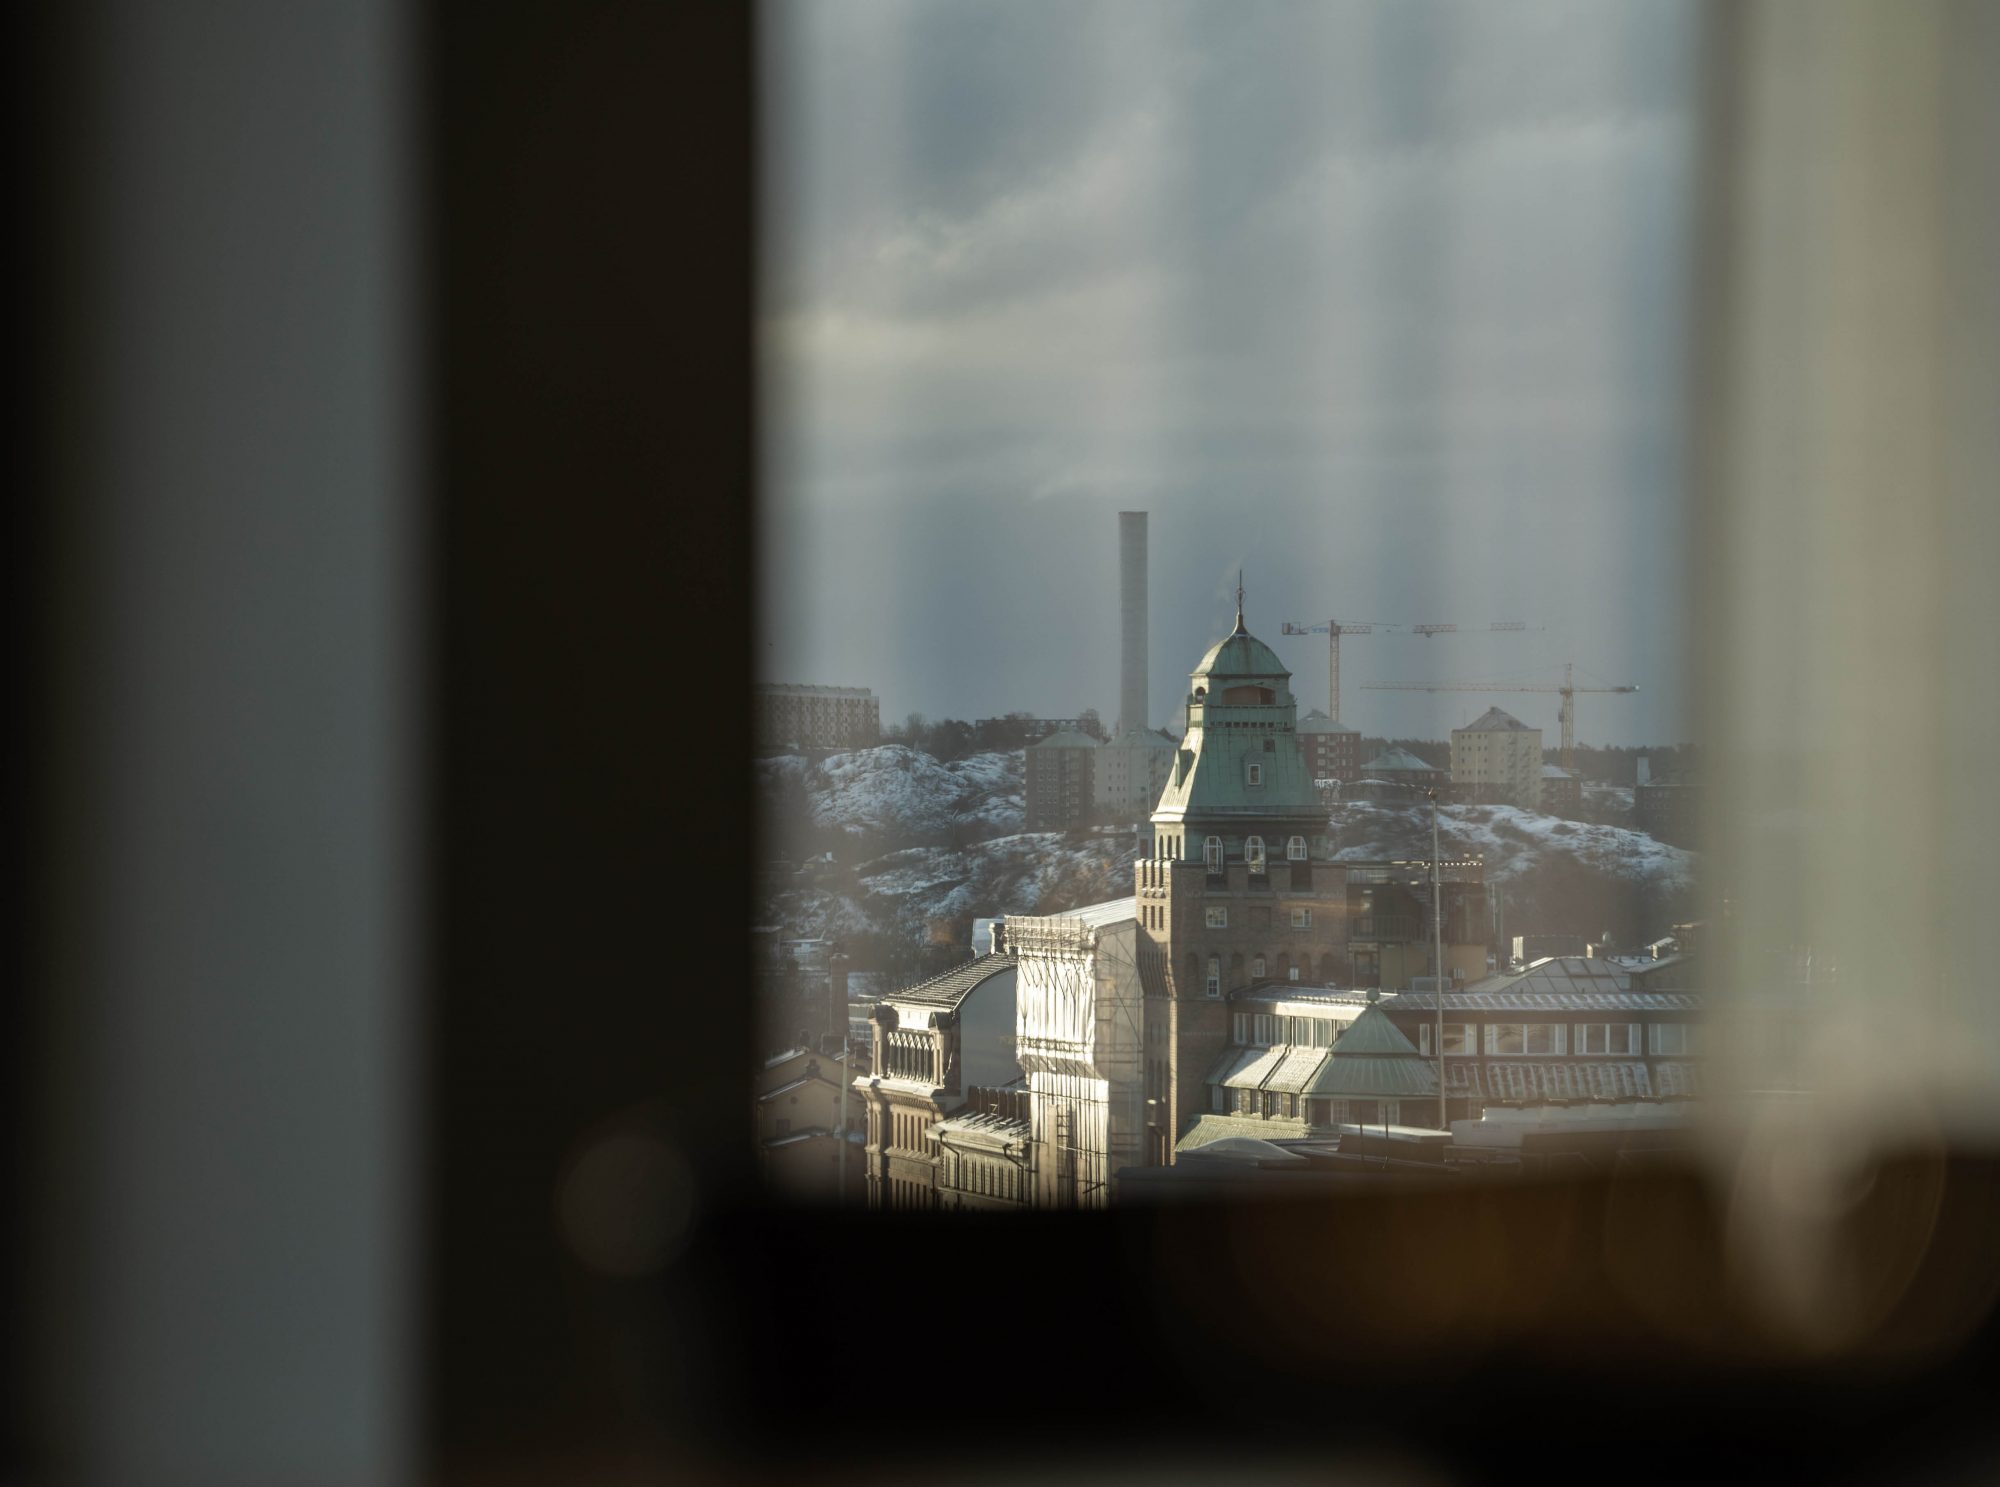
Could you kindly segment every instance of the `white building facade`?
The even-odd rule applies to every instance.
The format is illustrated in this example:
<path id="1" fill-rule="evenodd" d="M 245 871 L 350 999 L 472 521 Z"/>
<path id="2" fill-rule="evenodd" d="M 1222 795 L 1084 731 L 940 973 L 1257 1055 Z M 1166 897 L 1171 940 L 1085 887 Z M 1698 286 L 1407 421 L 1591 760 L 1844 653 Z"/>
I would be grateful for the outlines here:
<path id="1" fill-rule="evenodd" d="M 1017 967 L 1016 1051 L 1028 1084 L 1033 1176 L 1030 1205 L 1040 1208 L 1103 1207 L 1111 1201 L 1113 1174 L 1141 1161 L 1144 1126 L 1143 1081 L 1144 1000 L 1140 977 L 1136 899 L 1128 897 L 1053 916 L 1009 916 L 1004 927 L 1005 944 Z"/>

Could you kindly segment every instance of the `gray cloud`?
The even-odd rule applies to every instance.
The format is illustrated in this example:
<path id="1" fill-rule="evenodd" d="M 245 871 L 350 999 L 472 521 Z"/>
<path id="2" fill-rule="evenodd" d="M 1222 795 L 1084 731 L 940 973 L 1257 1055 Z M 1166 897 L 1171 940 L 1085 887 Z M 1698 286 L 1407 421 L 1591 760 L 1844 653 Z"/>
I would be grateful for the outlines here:
<path id="1" fill-rule="evenodd" d="M 1276 639 L 1281 618 L 1484 619 L 1533 614 L 1568 626 L 1533 638 L 1357 641 L 1345 713 L 1370 731 L 1437 733 L 1458 719 L 1453 699 L 1358 693 L 1358 680 L 1525 674 L 1571 659 L 1644 692 L 1579 710 L 1586 739 L 1680 737 L 1683 331 L 1692 163 L 1691 5 L 1009 4 L 798 4 L 770 11 L 768 225 L 763 326 L 767 399 L 766 672 L 877 688 L 889 713 L 1104 710 L 1115 698 L 1115 510 L 1153 511 L 1154 721 L 1173 722 L 1187 669 L 1229 621 L 1211 576 L 1239 556 L 1251 573 L 1250 623 L 1298 667 L 1305 699 L 1323 701 L 1323 645 Z"/>

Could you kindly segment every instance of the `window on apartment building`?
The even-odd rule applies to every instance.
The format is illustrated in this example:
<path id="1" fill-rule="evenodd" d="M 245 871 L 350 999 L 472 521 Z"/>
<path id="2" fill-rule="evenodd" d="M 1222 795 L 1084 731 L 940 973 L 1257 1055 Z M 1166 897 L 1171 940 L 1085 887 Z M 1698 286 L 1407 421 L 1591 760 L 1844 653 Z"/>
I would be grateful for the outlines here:
<path id="1" fill-rule="evenodd" d="M 1205 924 L 1207 928 L 1218 929 L 1227 927 L 1227 906 L 1208 906 L 1205 911 Z"/>
<path id="2" fill-rule="evenodd" d="M 1250 975 L 1253 980 L 1265 977 L 1267 973 L 1266 962 L 1264 957 L 1260 955 L 1252 958 L 1250 968 Z"/>
<path id="3" fill-rule="evenodd" d="M 1312 910 L 1308 907 L 1294 907 L 1291 911 L 1291 924 L 1294 929 L 1303 929 L 1310 928 L 1312 921 Z"/>
<path id="4" fill-rule="evenodd" d="M 1204 840 L 1203 859 L 1210 873 L 1221 873 L 1224 864 L 1222 839 L 1217 836 L 1209 836 Z"/>
<path id="5" fill-rule="evenodd" d="M 1297 982 L 1301 979 L 1300 968 L 1296 966 L 1289 966 L 1287 969 L 1287 980 L 1291 982 Z"/>
<path id="6" fill-rule="evenodd" d="M 1563 1025 L 1549 1024 L 1488 1024 L 1487 1029 L 1487 1053 L 1498 1055 L 1541 1055 L 1560 1054 L 1564 1052 Z"/>
<path id="7" fill-rule="evenodd" d="M 1221 992 L 1221 972 L 1219 958 L 1210 957 L 1207 964 L 1206 993 L 1208 997 L 1219 997 Z"/>
<path id="8" fill-rule="evenodd" d="M 1638 1052 L 1638 1025 L 1621 1023 L 1607 1024 L 1579 1024 L 1573 1028 L 1574 1052 L 1580 1054 L 1628 1054 Z"/>
<path id="9" fill-rule="evenodd" d="M 1261 836 L 1250 836 L 1245 843 L 1245 861 L 1251 873 L 1264 873 L 1266 864 L 1265 844 Z"/>
<path id="10" fill-rule="evenodd" d="M 1649 1046 L 1652 1053 L 1662 1055 L 1689 1055 L 1695 1052 L 1695 1030 L 1692 1025 L 1684 1023 L 1656 1023 L 1649 1026 Z"/>
<path id="11" fill-rule="evenodd" d="M 1287 859 L 1293 861 L 1302 861 L 1308 858 L 1308 849 L 1306 839 L 1303 835 L 1294 835 L 1288 838 L 1287 847 Z"/>
<path id="12" fill-rule="evenodd" d="M 1258 761 L 1250 761 L 1247 765 L 1247 785 L 1258 788 L 1263 782 L 1263 764 Z"/>

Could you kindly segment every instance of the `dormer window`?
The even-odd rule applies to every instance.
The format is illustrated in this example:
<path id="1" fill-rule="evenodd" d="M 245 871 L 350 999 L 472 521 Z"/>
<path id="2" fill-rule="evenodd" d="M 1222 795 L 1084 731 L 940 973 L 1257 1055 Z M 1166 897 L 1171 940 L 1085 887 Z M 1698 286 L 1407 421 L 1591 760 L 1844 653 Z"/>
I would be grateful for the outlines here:
<path id="1" fill-rule="evenodd" d="M 1210 873 L 1221 873 L 1223 869 L 1223 845 L 1220 836 L 1210 836 L 1205 839 L 1203 850 L 1203 859 Z"/>
<path id="2" fill-rule="evenodd" d="M 1247 765 L 1247 784 L 1252 787 L 1260 787 L 1263 783 L 1263 764 L 1259 761 L 1250 761 Z"/>
<path id="3" fill-rule="evenodd" d="M 1250 873 L 1262 874 L 1266 868 L 1265 845 L 1263 839 L 1259 836 L 1251 836 L 1245 842 L 1245 860 Z"/>
<path id="4" fill-rule="evenodd" d="M 1306 840 L 1302 835 L 1294 835 L 1288 838 L 1287 849 L 1287 859 L 1294 862 L 1308 860 L 1308 850 Z"/>

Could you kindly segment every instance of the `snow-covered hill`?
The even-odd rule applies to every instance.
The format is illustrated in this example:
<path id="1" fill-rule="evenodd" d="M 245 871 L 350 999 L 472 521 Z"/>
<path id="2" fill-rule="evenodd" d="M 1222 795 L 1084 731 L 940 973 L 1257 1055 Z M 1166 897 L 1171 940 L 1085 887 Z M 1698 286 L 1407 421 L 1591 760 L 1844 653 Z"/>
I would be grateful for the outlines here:
<path id="1" fill-rule="evenodd" d="M 920 847 L 897 851 L 859 865 L 833 882 L 777 892 L 767 900 L 766 921 L 784 925 L 786 936 L 882 936 L 917 945 L 936 929 L 969 930 L 971 919 L 996 915 L 1057 912 L 1130 893 L 1135 852 L 1129 833 L 1095 835 L 1078 840 L 1055 833 L 1019 833 L 958 848 Z"/>
<path id="2" fill-rule="evenodd" d="M 888 745 L 831 756 L 816 764 L 794 755 L 757 761 L 764 804 L 781 833 L 802 814 L 812 825 L 897 844 L 966 842 L 1020 831 L 1024 824 L 1024 755 L 1020 751 L 978 754 L 948 764 L 903 745 Z"/>
<path id="3" fill-rule="evenodd" d="M 759 761 L 765 808 L 779 841 L 833 843 L 836 865 L 776 890 L 764 908 L 766 922 L 783 923 L 789 934 L 920 943 L 935 931 L 955 934 L 975 917 L 1061 910 L 1130 893 L 1133 840 L 1127 831 L 1079 837 L 1022 831 L 1023 754 L 981 754 L 948 764 L 906 747 L 893 745 L 833 756 L 816 765 L 796 756 Z M 1631 944 L 1693 914 L 1696 857 L 1622 826 L 1571 821 L 1505 806 L 1456 806 L 1440 812 L 1446 856 L 1480 855 L 1501 904 L 1505 933 L 1613 934 Z M 1429 810 L 1422 806 L 1352 802 L 1336 808 L 1332 825 L 1338 859 L 1426 859 L 1430 850 Z M 781 849 L 794 862 L 811 853 Z"/>
<path id="4" fill-rule="evenodd" d="M 1462 805 L 1439 810 L 1441 849 L 1446 857 L 1483 857 L 1486 881 L 1498 890 L 1509 933 L 1575 933 L 1593 937 L 1608 931 L 1628 942 L 1666 932 L 1667 925 L 1694 913 L 1697 857 L 1629 828 L 1569 820 L 1504 805 Z M 1337 859 L 1428 859 L 1431 850 L 1428 806 L 1350 801 L 1333 814 Z"/>

